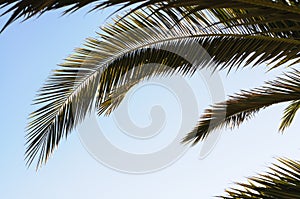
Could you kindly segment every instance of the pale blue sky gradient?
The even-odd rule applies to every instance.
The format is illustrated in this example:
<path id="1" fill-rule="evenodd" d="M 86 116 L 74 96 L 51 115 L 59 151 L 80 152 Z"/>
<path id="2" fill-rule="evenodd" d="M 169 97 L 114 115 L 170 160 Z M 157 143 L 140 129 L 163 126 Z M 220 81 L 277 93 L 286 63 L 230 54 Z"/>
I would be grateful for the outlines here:
<path id="1" fill-rule="evenodd" d="M 68 16 L 60 17 L 60 11 L 47 13 L 38 19 L 33 19 L 21 24 L 15 23 L 7 28 L 0 36 L 1 79 L 0 77 L 1 97 L 0 130 L 1 134 L 0 145 L 1 168 L 0 173 L 0 199 L 51 199 L 56 198 L 60 199 L 103 198 L 107 199 L 128 198 L 134 199 L 143 198 L 153 198 L 160 199 L 171 198 L 175 199 L 186 198 L 192 199 L 197 198 L 205 199 L 220 194 L 235 181 L 240 181 L 258 172 L 266 170 L 266 166 L 273 162 L 275 157 L 284 156 L 299 159 L 300 148 L 299 117 L 296 117 L 292 127 L 287 130 L 284 136 L 277 132 L 284 105 L 274 106 L 260 112 L 258 116 L 242 125 L 239 129 L 229 130 L 222 130 L 222 135 L 214 151 L 204 160 L 198 159 L 201 144 L 189 150 L 181 159 L 171 166 L 158 172 L 144 175 L 135 175 L 120 173 L 103 166 L 91 157 L 80 143 L 77 133 L 73 132 L 67 141 L 63 140 L 59 148 L 45 166 L 36 173 L 34 167 L 26 169 L 24 159 L 24 131 L 28 114 L 36 108 L 31 105 L 36 93 L 53 69 L 77 47 L 81 46 L 87 37 L 94 36 L 99 26 L 103 24 L 110 11 L 104 12 L 94 12 L 85 16 L 87 8 Z M 242 88 L 246 89 L 261 85 L 264 80 L 271 80 L 283 70 L 278 69 L 265 74 L 266 66 L 262 65 L 253 69 L 249 68 L 233 72 L 226 76 L 226 72 L 221 73 L 226 94 L 232 94 Z M 0 18 L 0 24 L 3 24 L 6 18 Z"/>

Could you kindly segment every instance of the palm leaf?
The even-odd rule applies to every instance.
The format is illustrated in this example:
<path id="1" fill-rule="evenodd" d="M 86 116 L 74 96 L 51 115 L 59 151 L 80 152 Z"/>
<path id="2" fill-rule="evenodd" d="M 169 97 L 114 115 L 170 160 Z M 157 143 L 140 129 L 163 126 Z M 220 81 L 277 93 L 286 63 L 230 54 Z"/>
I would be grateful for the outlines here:
<path id="1" fill-rule="evenodd" d="M 229 67 L 229 69 L 234 66 L 235 68 L 241 65 L 243 60 L 248 65 L 256 59 L 260 55 L 264 55 L 258 59 L 255 64 L 256 65 L 262 62 L 269 60 L 270 62 L 285 59 L 286 62 L 294 58 L 296 59 L 295 64 L 299 59 L 298 50 L 292 51 L 291 53 L 290 49 L 299 49 L 298 43 L 300 42 L 296 40 L 288 38 L 284 39 L 257 35 L 244 35 L 242 36 L 238 34 L 205 34 L 207 30 L 205 30 L 202 36 L 199 35 L 199 42 L 211 55 L 215 55 L 214 61 L 223 68 Z M 147 24 L 142 20 L 145 16 L 141 16 L 141 13 L 137 14 L 138 18 L 134 18 L 133 21 L 137 24 L 139 24 L 141 28 L 145 28 L 148 24 L 160 26 L 162 22 L 165 27 L 171 27 L 178 21 L 157 21 L 159 20 L 150 21 L 150 17 Z M 189 26 L 196 26 L 192 29 L 195 30 L 198 24 L 199 23 L 195 23 L 189 22 Z M 111 90 L 106 88 L 103 88 L 98 91 L 100 91 L 99 96 L 105 90 Z M 132 63 L 134 66 L 135 61 L 139 59 L 136 55 L 133 59 Z M 100 113 L 104 112 L 103 111 L 104 104 L 102 104 Z M 202 30 L 196 29 L 196 34 Z M 192 37 L 197 37 L 197 35 L 189 35 Z M 280 64 L 284 64 L 284 61 L 281 61 Z M 174 39 L 179 38 L 174 35 Z M 156 43 L 158 41 L 152 41 L 152 43 Z M 226 49 L 232 49 L 231 51 L 227 51 Z M 285 47 L 283 47 L 283 43 L 285 43 Z M 153 57 L 153 56 L 149 54 L 149 57 Z M 104 105 L 108 105 L 107 101 Z M 181 37 L 186 39 L 186 36 Z M 284 58 L 289 57 L 289 60 Z M 107 77 L 111 74 L 106 74 Z M 115 70 L 116 66 L 112 69 Z M 200 38 L 204 36 L 204 39 Z M 249 56 L 252 52 L 253 54 Z M 145 56 L 144 54 L 141 56 Z M 280 53 L 285 52 L 282 54 Z M 289 55 L 285 54 L 288 53 Z"/>
<path id="2" fill-rule="evenodd" d="M 45 85 L 40 91 L 36 103 L 42 106 L 32 114 L 28 127 L 26 157 L 28 166 L 37 157 L 37 167 L 48 160 L 49 156 L 58 145 L 61 139 L 69 134 L 90 111 L 95 104 L 101 113 L 101 103 L 107 102 L 111 93 L 122 86 L 131 85 L 133 79 L 135 83 L 143 79 L 155 75 L 165 76 L 177 73 L 185 75 L 194 73 L 197 68 L 205 67 L 210 60 L 204 59 L 203 55 L 194 54 L 195 58 L 191 63 L 180 56 L 192 52 L 188 45 L 195 42 L 201 45 L 212 57 L 216 64 L 214 69 L 238 67 L 243 62 L 256 64 L 268 61 L 273 63 L 277 60 L 292 59 L 299 61 L 298 49 L 300 45 L 300 41 L 291 37 L 275 37 L 266 33 L 260 34 L 258 30 L 253 30 L 246 25 L 244 29 L 239 26 L 225 32 L 216 28 L 202 29 L 197 22 L 190 21 L 190 18 L 184 18 L 178 22 L 175 18 L 162 19 L 154 15 L 148 16 L 155 7 L 138 11 L 113 24 L 105 26 L 100 35 L 100 40 L 91 38 L 87 40 L 85 47 L 76 50 L 75 54 L 69 57 L 59 70 L 54 71 Z M 149 63 L 158 63 L 154 68 L 145 67 Z M 210 21 L 209 25 L 214 25 L 214 21 Z M 173 52 L 163 49 L 173 49 Z M 167 71 L 165 65 L 169 66 Z M 225 50 L 229 48 L 231 51 Z"/>
<path id="3" fill-rule="evenodd" d="M 144 39 L 136 40 L 137 37 L 132 34 L 124 35 L 120 34 L 112 40 L 107 39 L 108 36 L 112 37 L 121 32 L 126 30 L 124 24 L 119 24 L 121 30 L 111 29 L 102 29 L 107 34 L 101 36 L 107 40 L 100 41 L 93 39 L 88 39 L 85 48 L 77 49 L 75 54 L 69 57 L 59 70 L 54 71 L 40 91 L 35 103 L 43 106 L 30 115 L 30 121 L 28 125 L 26 158 L 29 166 L 37 157 L 37 167 L 48 160 L 49 156 L 58 145 L 61 139 L 69 134 L 85 116 L 90 111 L 97 93 L 102 94 L 98 96 L 99 100 L 106 99 L 105 93 L 100 90 L 103 88 L 108 89 L 107 93 L 116 86 L 119 79 L 131 68 L 136 69 L 132 71 L 140 71 L 138 67 L 144 64 L 149 60 L 154 63 L 165 64 L 176 67 L 184 65 L 186 70 L 181 70 L 182 75 L 183 74 L 195 69 L 181 57 L 173 53 L 161 50 L 156 46 L 158 42 L 162 45 L 174 45 L 174 42 L 170 42 L 165 40 L 159 40 L 166 34 L 155 35 L 157 42 L 152 44 L 155 46 L 148 45 L 148 41 L 146 36 L 151 36 L 152 32 L 144 31 Z M 155 74 L 157 72 L 161 73 L 161 67 L 157 67 L 152 70 L 142 70 L 143 73 Z M 153 56 L 140 56 L 140 59 L 133 63 L 133 56 L 140 54 L 149 54 Z M 175 72 L 174 70 L 163 70 L 170 75 Z M 180 41 L 175 40 L 179 46 Z M 133 27 L 127 25 L 127 29 Z M 129 79 L 125 75 L 123 79 Z M 140 73 L 134 72 L 132 74 L 138 74 Z M 127 40 L 122 37 L 126 36 Z M 100 92 L 96 92 L 97 88 Z"/>
<path id="4" fill-rule="evenodd" d="M 228 196 L 219 197 L 224 199 L 243 198 L 268 199 L 300 199 L 300 162 L 284 158 L 277 159 L 281 164 L 274 164 L 271 168 L 270 166 L 270 171 L 265 174 L 260 174 L 259 176 L 250 178 L 248 179 L 248 183 L 236 183 L 237 187 L 226 190 Z"/>
<path id="5" fill-rule="evenodd" d="M 228 127 L 233 128 L 239 125 L 246 120 L 251 118 L 257 112 L 261 109 L 279 103 L 298 100 L 300 99 L 300 73 L 297 69 L 292 72 L 288 73 L 274 81 L 267 82 L 265 86 L 247 91 L 243 91 L 240 93 L 230 97 L 227 101 L 213 105 L 212 108 L 206 109 L 204 113 L 201 117 L 199 122 L 196 128 L 184 138 L 183 142 L 192 142 L 194 144 L 201 140 L 205 139 L 209 133 L 217 129 L 224 127 Z"/>

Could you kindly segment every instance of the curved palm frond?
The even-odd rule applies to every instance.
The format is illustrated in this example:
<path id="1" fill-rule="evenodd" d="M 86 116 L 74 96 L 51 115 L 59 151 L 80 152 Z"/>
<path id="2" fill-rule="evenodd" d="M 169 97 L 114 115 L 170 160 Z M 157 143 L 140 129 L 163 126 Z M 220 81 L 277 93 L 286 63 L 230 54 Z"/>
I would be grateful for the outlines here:
<path id="1" fill-rule="evenodd" d="M 282 119 L 282 121 L 279 128 L 280 131 L 284 131 L 286 128 L 290 126 L 297 112 L 300 107 L 300 100 L 294 100 L 296 101 L 292 101 L 289 105 L 284 111 L 284 115 Z"/>
<path id="2" fill-rule="evenodd" d="M 219 197 L 225 199 L 245 198 L 266 199 L 300 199 L 300 162 L 284 158 L 277 159 L 281 164 L 274 164 L 271 168 L 270 166 L 270 171 L 265 174 L 260 174 L 259 176 L 250 178 L 248 179 L 248 183 L 236 183 L 237 187 L 226 190 L 227 196 Z"/>
<path id="3" fill-rule="evenodd" d="M 200 30 L 198 29 L 204 25 L 199 23 L 199 20 L 192 21 L 186 18 L 177 19 L 184 15 L 183 10 L 180 14 L 175 12 L 164 16 L 175 16 L 178 18 L 172 17 L 168 19 L 164 19 L 153 17 L 154 20 L 147 23 L 138 19 L 136 23 L 139 23 L 142 28 L 147 26 L 148 24 L 153 25 L 162 24 L 167 28 L 174 27 L 174 25 L 178 25 L 178 22 L 183 22 L 189 29 L 196 30 L 196 32 L 204 31 L 205 33 L 201 37 L 210 37 L 211 41 L 205 40 L 200 40 L 200 43 L 210 54 L 215 56 L 214 60 L 218 65 L 222 65 L 222 68 L 229 68 L 229 70 L 233 67 L 238 68 L 242 63 L 242 61 L 246 62 L 245 65 L 248 65 L 261 55 L 263 55 L 253 64 L 256 65 L 262 62 L 269 61 L 276 66 L 283 64 L 288 61 L 295 59 L 294 64 L 299 62 L 299 45 L 298 47 L 299 40 L 292 37 L 282 38 L 274 38 L 275 35 L 269 36 L 265 35 L 265 33 L 271 34 L 275 34 L 279 33 L 278 30 L 275 32 L 265 30 L 262 34 L 257 30 L 253 31 L 253 27 L 249 28 L 248 26 L 241 28 L 241 25 L 236 26 L 237 30 L 230 30 L 238 32 L 242 35 L 241 39 L 239 34 L 232 34 L 229 30 L 225 31 L 219 28 L 209 29 L 204 28 Z M 104 105 L 108 107 L 108 101 L 100 107 L 102 107 L 100 112 L 103 112 Z M 215 32 L 221 34 L 211 34 L 205 35 L 206 32 Z M 212 20 L 208 23 L 214 26 L 215 21 Z M 294 35 L 299 33 L 296 31 L 290 31 Z M 149 8 L 151 14 L 155 8 Z M 198 12 L 197 19 L 202 19 Z M 147 14 L 143 17 L 149 17 Z M 194 20 L 197 16 L 193 16 Z M 290 30 L 294 30 L 292 26 Z M 283 43 L 285 43 L 285 47 L 283 47 Z M 228 49 L 233 49 L 230 51 L 226 50 Z M 200 14 L 203 16 L 204 12 Z M 281 34 L 285 34 L 282 31 Z M 289 55 L 286 54 L 287 51 Z"/>
<path id="4" fill-rule="evenodd" d="M 191 142 L 195 144 L 199 141 L 205 139 L 209 133 L 217 129 L 224 127 L 228 127 L 233 128 L 239 125 L 246 120 L 251 118 L 257 112 L 261 109 L 270 106 L 274 104 L 291 101 L 295 101 L 300 99 L 300 71 L 296 70 L 292 72 L 288 73 L 274 81 L 266 82 L 265 86 L 248 91 L 243 91 L 240 93 L 230 97 L 227 101 L 213 105 L 211 109 L 206 109 L 204 113 L 201 117 L 197 127 L 184 138 L 183 142 Z"/>
<path id="5" fill-rule="evenodd" d="M 162 29 L 154 29 L 142 30 L 126 34 L 119 34 L 127 30 L 130 30 L 133 26 L 126 24 L 120 24 L 118 29 L 114 26 L 110 26 L 102 30 L 106 33 L 102 34 L 103 41 L 92 39 L 88 39 L 85 48 L 77 49 L 75 54 L 69 57 L 59 70 L 54 71 L 46 83 L 41 89 L 39 95 L 36 100 L 36 104 L 42 105 L 42 107 L 30 115 L 30 120 L 27 130 L 27 142 L 26 157 L 28 166 L 37 156 L 37 167 L 48 160 L 49 156 L 58 145 L 61 139 L 69 133 L 90 111 L 97 94 L 99 92 L 98 101 L 106 98 L 106 94 L 121 82 L 135 77 L 134 74 L 141 74 L 139 68 L 150 61 L 161 65 L 168 64 L 169 68 L 173 67 L 185 66 L 185 70 L 178 71 L 182 74 L 189 73 L 195 70 L 194 66 L 186 61 L 181 57 L 171 52 L 161 50 L 157 45 L 165 46 L 174 45 L 186 42 L 187 41 L 179 41 L 176 37 L 173 42 L 167 38 L 175 34 L 176 30 L 164 33 Z M 149 70 L 143 70 L 142 73 L 152 74 L 161 73 L 161 67 L 157 66 Z M 174 73 L 174 70 L 165 70 L 161 75 Z M 132 68 L 133 73 L 126 73 Z M 157 41 L 151 43 L 151 36 L 153 41 Z M 191 34 L 185 36 L 189 38 Z M 134 27 L 139 28 L 138 24 Z M 102 91 L 103 87 L 106 90 Z"/>
<path id="6" fill-rule="evenodd" d="M 224 31 L 220 29 L 219 25 L 215 25 L 215 21 L 208 20 L 208 24 L 215 28 L 202 28 L 197 21 L 191 21 L 191 18 L 183 18 L 179 21 L 173 17 L 162 18 L 149 14 L 154 7 L 138 11 L 115 23 L 102 28 L 103 33 L 99 34 L 100 40 L 91 38 L 87 40 L 84 48 L 77 49 L 74 55 L 69 57 L 59 70 L 55 71 L 41 90 L 36 102 L 43 106 L 32 114 L 28 128 L 26 157 L 28 166 L 37 156 L 38 166 L 47 161 L 48 157 L 58 145 L 60 140 L 69 133 L 90 111 L 94 101 L 101 113 L 101 104 L 107 100 L 111 92 L 122 86 L 130 85 L 133 80 L 137 80 L 156 75 L 170 75 L 174 73 L 191 74 L 198 68 L 205 67 L 210 60 L 205 59 L 203 55 L 195 54 L 192 63 L 181 56 L 191 51 L 185 46 L 195 42 L 201 45 L 211 56 L 216 64 L 214 69 L 238 67 L 243 62 L 256 64 L 268 61 L 273 62 L 277 60 L 292 59 L 296 62 L 300 59 L 298 50 L 300 46 L 300 41 L 292 37 L 275 37 L 272 31 L 259 33 L 260 29 L 254 30 L 246 25 L 238 25 L 231 29 Z M 143 67 L 149 63 L 158 63 L 155 68 Z M 166 64 L 168 69 L 163 69 Z M 193 18 L 198 16 L 193 14 Z"/>

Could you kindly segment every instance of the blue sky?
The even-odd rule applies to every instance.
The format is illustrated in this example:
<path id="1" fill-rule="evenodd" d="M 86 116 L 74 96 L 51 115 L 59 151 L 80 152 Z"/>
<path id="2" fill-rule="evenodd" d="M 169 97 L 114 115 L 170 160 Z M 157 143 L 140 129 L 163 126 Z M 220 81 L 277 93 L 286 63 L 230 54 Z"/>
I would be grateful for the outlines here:
<path id="1" fill-rule="evenodd" d="M 267 165 L 274 161 L 274 157 L 284 156 L 299 159 L 300 146 L 299 141 L 299 117 L 295 118 L 293 125 L 282 135 L 276 131 L 285 105 L 278 105 L 262 111 L 258 116 L 242 125 L 239 129 L 229 130 L 222 130 L 221 138 L 212 153 L 202 161 L 198 159 L 201 144 L 192 148 L 179 160 L 169 167 L 157 172 L 141 175 L 121 173 L 106 167 L 93 159 L 80 143 L 77 132 L 73 132 L 67 141 L 63 140 L 60 146 L 48 163 L 37 172 L 32 168 L 26 169 L 24 159 L 24 132 L 28 114 L 36 108 L 31 105 L 37 91 L 53 69 L 77 47 L 81 46 L 87 37 L 94 36 L 104 22 L 110 11 L 85 14 L 88 10 L 84 9 L 69 16 L 60 17 L 60 11 L 48 13 L 38 19 L 30 20 L 24 23 L 14 23 L 0 35 L 0 47 L 2 68 L 0 81 L 1 93 L 1 123 L 0 130 L 1 134 L 0 145 L 1 166 L 0 175 L 0 198 L 9 199 L 24 198 L 22 199 L 53 198 L 75 199 L 84 198 L 104 198 L 108 199 L 123 198 L 191 198 L 210 198 L 215 195 L 219 195 L 235 181 L 245 180 L 245 177 L 253 175 L 257 172 L 266 170 Z M 282 72 L 282 68 L 266 73 L 266 65 L 261 65 L 253 69 L 249 68 L 230 73 L 227 77 L 225 72 L 220 72 L 226 94 L 232 94 L 242 88 L 246 89 L 261 85 L 264 80 L 270 80 Z M 0 24 L 3 24 L 6 18 L 0 18 Z M 141 112 L 137 117 L 144 117 Z M 134 102 L 140 104 L 139 99 Z M 119 139 L 116 143 L 122 143 Z M 204 94 L 203 98 L 209 97 Z M 154 95 L 153 100 L 157 100 Z"/>

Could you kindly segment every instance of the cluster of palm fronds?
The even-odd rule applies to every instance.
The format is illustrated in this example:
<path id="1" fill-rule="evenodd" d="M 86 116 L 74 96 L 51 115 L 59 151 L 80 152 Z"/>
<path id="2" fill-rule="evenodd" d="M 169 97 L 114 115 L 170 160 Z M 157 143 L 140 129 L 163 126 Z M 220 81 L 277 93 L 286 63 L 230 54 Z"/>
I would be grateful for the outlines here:
<path id="1" fill-rule="evenodd" d="M 300 62 L 300 5 L 298 0 L 213 0 L 168 0 L 164 1 L 150 0 L 108 0 L 104 1 L 90 0 L 65 1 L 61 0 L 35 1 L 15 0 L 11 1 L 0 1 L 0 5 L 4 10 L 3 15 L 13 13 L 3 28 L 22 16 L 25 20 L 33 16 L 42 14 L 47 11 L 65 7 L 65 13 L 73 12 L 90 3 L 94 4 L 93 10 L 101 9 L 115 5 L 121 5 L 120 10 L 129 6 L 133 9 L 123 16 L 116 17 L 114 23 L 106 25 L 98 35 L 100 39 L 88 38 L 85 46 L 79 49 L 62 64 L 60 69 L 55 71 L 40 91 L 36 103 L 42 106 L 30 115 L 31 120 L 28 126 L 26 158 L 29 166 L 37 157 L 37 167 L 47 160 L 62 138 L 72 131 L 96 105 L 99 114 L 109 114 L 119 105 L 129 89 L 139 82 L 152 76 L 163 76 L 178 73 L 184 75 L 192 75 L 196 69 L 206 67 L 209 61 L 195 54 L 195 62 L 190 63 L 178 54 L 185 54 L 180 46 L 186 45 L 190 42 L 197 42 L 211 55 L 215 65 L 214 70 L 229 70 L 250 65 L 255 66 L 265 62 L 269 64 L 270 70 L 283 65 L 290 67 Z M 273 81 L 267 82 L 264 86 L 240 93 L 230 97 L 227 101 L 213 105 L 203 113 L 196 128 L 185 137 L 184 142 L 191 142 L 195 143 L 206 138 L 211 131 L 223 127 L 236 127 L 262 109 L 278 103 L 289 102 L 289 106 L 285 110 L 280 128 L 281 132 L 290 125 L 300 105 L 300 72 L 295 68 Z M 259 189 L 257 183 L 264 186 L 263 190 L 276 189 L 263 183 L 278 179 L 284 181 L 280 171 L 276 170 L 277 174 L 268 178 L 254 178 L 251 187 L 255 190 Z M 232 197 L 245 198 L 249 197 L 264 198 L 274 198 L 273 194 L 269 196 L 264 193 L 253 195 L 248 185 L 242 184 L 247 192 L 228 192 Z M 298 162 L 282 160 L 295 174 L 300 175 Z M 148 67 L 147 63 L 158 63 L 160 67 Z M 165 50 L 170 48 L 176 49 L 176 53 Z"/>

